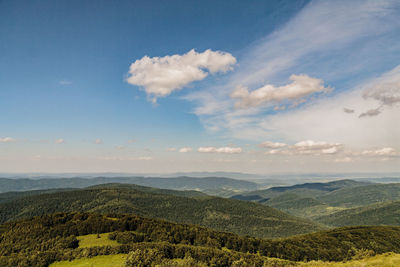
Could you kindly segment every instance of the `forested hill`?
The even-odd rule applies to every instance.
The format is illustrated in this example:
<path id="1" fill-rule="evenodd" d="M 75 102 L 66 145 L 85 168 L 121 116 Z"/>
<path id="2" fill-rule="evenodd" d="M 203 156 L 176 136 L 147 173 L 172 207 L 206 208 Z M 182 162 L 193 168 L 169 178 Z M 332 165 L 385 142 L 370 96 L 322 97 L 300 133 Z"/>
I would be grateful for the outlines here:
<path id="1" fill-rule="evenodd" d="M 329 193 L 325 195 L 319 197 L 318 199 L 332 206 L 352 207 L 356 207 L 373 204 L 378 202 L 393 201 L 400 200 L 400 183 L 394 183 L 390 184 L 373 184 L 364 186 L 360 186 L 351 188 L 343 188 Z"/>
<path id="2" fill-rule="evenodd" d="M 220 230 L 232 232 L 239 234 L 261 237 L 282 237 L 311 232 L 323 229 L 323 227 L 306 219 L 298 218 L 264 205 L 243 201 L 206 196 L 194 196 L 187 192 L 168 190 L 163 190 L 132 185 L 113 185 L 98 186 L 90 188 L 27 196 L 22 197 L 0 203 L 0 222 L 4 222 L 37 215 L 50 214 L 56 212 L 70 212 L 74 211 L 103 213 L 129 213 L 148 217 L 165 219 L 174 222 L 196 224 Z"/>
<path id="3" fill-rule="evenodd" d="M 357 208 L 352 208 L 316 218 L 315 220 L 330 226 L 339 226 L 362 225 L 400 225 L 400 201 L 396 201 L 394 202 L 389 202 L 370 205 L 365 206 Z"/>
<path id="4" fill-rule="evenodd" d="M 355 227 L 343 228 L 277 240 L 270 240 L 241 236 L 230 233 L 216 231 L 194 225 L 178 224 L 130 215 L 106 215 L 79 213 L 62 213 L 47 215 L 1 225 L 0 238 L 0 266 L 48 266 L 51 262 L 92 257 L 98 255 L 120 255 L 129 253 L 126 266 L 153 266 L 157 264 L 164 266 L 186 266 L 177 264 L 176 260 L 189 262 L 187 266 L 197 266 L 207 264 L 219 266 L 294 266 L 295 262 L 289 261 L 302 261 L 313 260 L 336 261 L 346 260 L 365 252 L 370 254 L 390 252 L 400 252 L 400 227 Z M 111 245 L 85 247 L 81 246 L 80 241 L 85 235 L 107 233 Z"/>
<path id="5" fill-rule="evenodd" d="M 166 189 L 185 190 L 196 190 L 200 191 L 205 190 L 213 190 L 217 189 L 232 190 L 254 190 L 257 188 L 257 184 L 249 181 L 239 180 L 221 177 L 207 177 L 203 178 L 185 177 L 166 178 L 148 177 L 106 177 L 84 178 L 76 177 L 74 178 L 59 178 L 25 179 L 16 179 L 0 178 L 0 192 L 37 190 L 63 188 L 84 188 L 86 187 L 100 184 L 115 183 L 134 184 L 139 185 Z"/>

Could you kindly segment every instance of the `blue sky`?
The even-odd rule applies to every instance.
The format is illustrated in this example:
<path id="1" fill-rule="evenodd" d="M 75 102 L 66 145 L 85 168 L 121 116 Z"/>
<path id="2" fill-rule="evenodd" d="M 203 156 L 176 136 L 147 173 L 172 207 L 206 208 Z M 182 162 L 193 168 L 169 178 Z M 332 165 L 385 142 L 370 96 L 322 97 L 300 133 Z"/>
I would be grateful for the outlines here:
<path id="1" fill-rule="evenodd" d="M 88 171 L 162 172 L 219 170 L 256 172 L 319 171 L 398 171 L 400 146 L 399 135 L 400 71 L 397 67 L 400 63 L 400 6 L 395 1 L 227 1 L 0 1 L 0 159 L 0 172 L 41 171 L 55 172 Z"/>

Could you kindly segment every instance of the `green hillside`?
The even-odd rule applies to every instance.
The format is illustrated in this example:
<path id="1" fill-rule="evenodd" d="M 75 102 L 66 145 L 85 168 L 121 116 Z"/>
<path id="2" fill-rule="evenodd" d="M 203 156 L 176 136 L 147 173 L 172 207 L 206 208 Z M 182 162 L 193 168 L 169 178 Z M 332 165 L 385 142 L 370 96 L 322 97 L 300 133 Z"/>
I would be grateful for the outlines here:
<path id="1" fill-rule="evenodd" d="M 69 266 L 67 260 L 85 264 L 88 258 L 90 263 L 100 261 L 107 255 L 119 255 L 126 260 L 126 266 L 154 266 L 158 264 L 162 266 L 293 266 L 304 264 L 296 261 L 308 261 L 312 260 L 335 261 L 348 260 L 361 255 L 371 255 L 391 252 L 400 253 L 400 227 L 348 227 L 298 236 L 284 239 L 272 240 L 241 236 L 235 234 L 217 231 L 193 225 L 181 224 L 129 215 L 106 215 L 82 213 L 60 213 L 46 215 L 16 222 L 7 223 L 0 226 L 0 266 L 45 266 L 57 262 L 56 266 Z M 116 260 L 114 256 L 107 260 Z"/>
<path id="2" fill-rule="evenodd" d="M 327 183 L 309 183 L 283 187 L 277 187 L 259 191 L 253 191 L 245 194 L 233 196 L 232 198 L 245 200 L 262 203 L 293 215 L 314 220 L 323 224 L 334 226 L 359 225 L 398 225 L 398 214 L 394 204 L 381 206 L 380 203 L 400 200 L 400 184 L 373 184 L 348 180 L 340 180 Z M 376 204 L 375 206 L 368 206 Z"/>
<path id="3" fill-rule="evenodd" d="M 65 191 L 76 190 L 76 188 L 66 188 L 64 189 L 52 189 L 40 190 L 24 191 L 8 192 L 4 193 L 0 193 L 0 203 L 3 202 L 5 202 L 23 197 L 31 196 L 36 195 L 52 193 Z"/>
<path id="4" fill-rule="evenodd" d="M 328 215 L 316 218 L 316 220 L 324 224 L 334 226 L 340 226 L 363 225 L 400 225 L 400 201 L 396 201 L 398 202 L 394 202 L 375 204 L 358 208 L 354 208 L 345 210 Z"/>
<path id="5" fill-rule="evenodd" d="M 197 224 L 216 229 L 246 235 L 262 237 L 281 237 L 316 231 L 323 227 L 308 220 L 295 217 L 264 205 L 243 201 L 206 196 L 187 197 L 188 192 L 165 190 L 128 185 L 118 185 L 114 184 L 70 191 L 36 195 L 18 198 L 11 201 L 0 203 L 0 222 L 4 222 L 34 216 L 59 212 L 70 212 L 74 211 L 104 213 L 126 213 L 155 218 L 160 218 L 175 222 Z"/>
<path id="6" fill-rule="evenodd" d="M 343 210 L 343 208 L 337 207 L 332 207 L 314 198 L 310 197 L 304 197 L 291 192 L 285 193 L 262 203 L 267 205 L 290 214 L 297 216 L 314 220 L 315 218 L 332 213 Z"/>
<path id="7" fill-rule="evenodd" d="M 281 195 L 280 195 L 265 202 L 264 203 L 270 206 L 274 207 L 278 209 L 283 209 L 287 210 L 291 209 L 298 210 L 311 207 L 322 205 L 325 204 L 313 198 L 300 196 L 294 193 L 285 193 Z"/>
<path id="8" fill-rule="evenodd" d="M 363 186 L 348 188 L 343 188 L 318 197 L 316 198 L 323 202 L 332 206 L 353 207 L 357 207 L 382 202 L 393 201 L 400 200 L 400 186 L 399 182 L 394 184 L 375 184 Z"/>

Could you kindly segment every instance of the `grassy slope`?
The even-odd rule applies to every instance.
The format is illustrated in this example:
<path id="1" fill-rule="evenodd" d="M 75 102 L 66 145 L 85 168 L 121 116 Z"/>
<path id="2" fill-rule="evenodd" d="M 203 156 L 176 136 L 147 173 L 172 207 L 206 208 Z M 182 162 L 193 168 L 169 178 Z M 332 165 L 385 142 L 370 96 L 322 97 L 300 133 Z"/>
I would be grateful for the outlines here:
<path id="1" fill-rule="evenodd" d="M 114 185 L 110 187 L 102 187 L 49 194 L 43 194 L 21 198 L 8 202 L 0 203 L 0 223 L 21 218 L 57 212 L 68 212 L 73 211 L 107 213 L 127 213 L 156 218 L 160 218 L 175 222 L 196 224 L 220 230 L 233 232 L 238 234 L 262 237 L 281 237 L 310 232 L 322 229 L 322 227 L 310 221 L 292 216 L 264 205 L 243 201 L 213 197 L 205 197 L 191 198 L 173 195 L 170 190 L 166 191 L 148 188 L 144 189 L 130 185 L 118 186 Z"/>
<path id="2" fill-rule="evenodd" d="M 365 258 L 358 260 L 353 260 L 345 262 L 334 262 L 314 261 L 306 263 L 299 262 L 293 266 L 308 267 L 321 267 L 325 266 L 336 267 L 391 267 L 400 266 L 400 254 L 390 253 L 383 254 L 370 257 Z M 72 266 L 83 267 L 95 266 L 104 267 L 113 267 L 124 266 L 127 254 L 118 254 L 116 255 L 111 255 L 97 256 L 92 258 L 76 259 L 78 260 L 68 261 L 56 262 L 50 265 L 50 267 L 68 267 Z"/>
<path id="3" fill-rule="evenodd" d="M 100 234 L 92 234 L 80 236 L 76 237 L 79 241 L 79 248 L 86 248 L 100 246 L 118 246 L 119 244 L 115 240 L 111 240 L 108 238 L 109 234 L 110 233 L 104 233 Z"/>
<path id="4" fill-rule="evenodd" d="M 84 258 L 78 259 L 71 261 L 64 261 L 56 262 L 51 264 L 50 267 L 94 267 L 92 266 L 101 267 L 120 267 L 125 266 L 125 262 L 126 260 L 127 254 L 118 254 L 116 255 L 105 255 L 97 256 L 90 258 Z"/>
<path id="5" fill-rule="evenodd" d="M 330 262 L 316 261 L 305 263 L 298 263 L 298 266 L 307 267 L 322 267 L 326 266 L 333 267 L 393 267 L 400 266 L 400 254 L 390 253 L 386 253 L 384 254 L 378 255 L 357 260 L 353 260 L 344 262 Z"/>

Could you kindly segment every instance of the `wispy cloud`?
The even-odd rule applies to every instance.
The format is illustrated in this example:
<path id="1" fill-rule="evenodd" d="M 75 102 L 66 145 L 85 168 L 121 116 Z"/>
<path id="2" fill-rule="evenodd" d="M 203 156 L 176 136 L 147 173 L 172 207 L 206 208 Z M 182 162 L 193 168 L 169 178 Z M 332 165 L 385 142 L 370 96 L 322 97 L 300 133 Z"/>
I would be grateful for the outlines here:
<path id="1" fill-rule="evenodd" d="M 373 72 L 375 78 L 388 70 L 381 67 L 388 61 L 393 65 L 393 55 L 400 53 L 400 46 L 397 45 L 400 40 L 400 4 L 396 1 L 357 1 L 312 1 L 293 18 L 260 41 L 246 50 L 238 60 L 239 66 L 228 78 L 216 86 L 192 93 L 184 97 L 195 104 L 194 113 L 198 116 L 207 130 L 235 138 L 260 141 L 267 139 L 294 142 L 298 140 L 324 140 L 331 143 L 338 142 L 355 146 L 366 145 L 399 144 L 395 137 L 400 132 L 394 126 L 400 115 L 389 108 L 380 114 L 381 120 L 360 119 L 356 116 L 348 116 L 357 110 L 364 111 L 375 108 L 384 102 L 397 103 L 397 89 L 378 89 L 379 93 L 365 95 L 364 90 L 371 85 L 372 77 L 365 74 Z M 286 79 L 295 73 L 302 73 L 305 80 L 313 81 L 315 86 L 307 85 L 294 81 L 288 84 Z M 335 92 L 331 95 L 317 94 L 328 90 L 324 83 L 335 88 Z M 386 47 L 390 47 L 390 57 L 387 49 L 382 49 L 382 43 Z M 305 103 L 302 96 L 311 96 Z M 391 79 L 390 85 L 397 84 L 395 79 Z M 286 99 L 293 99 L 291 104 L 287 105 Z M 297 89 L 291 91 L 292 86 Z"/>

